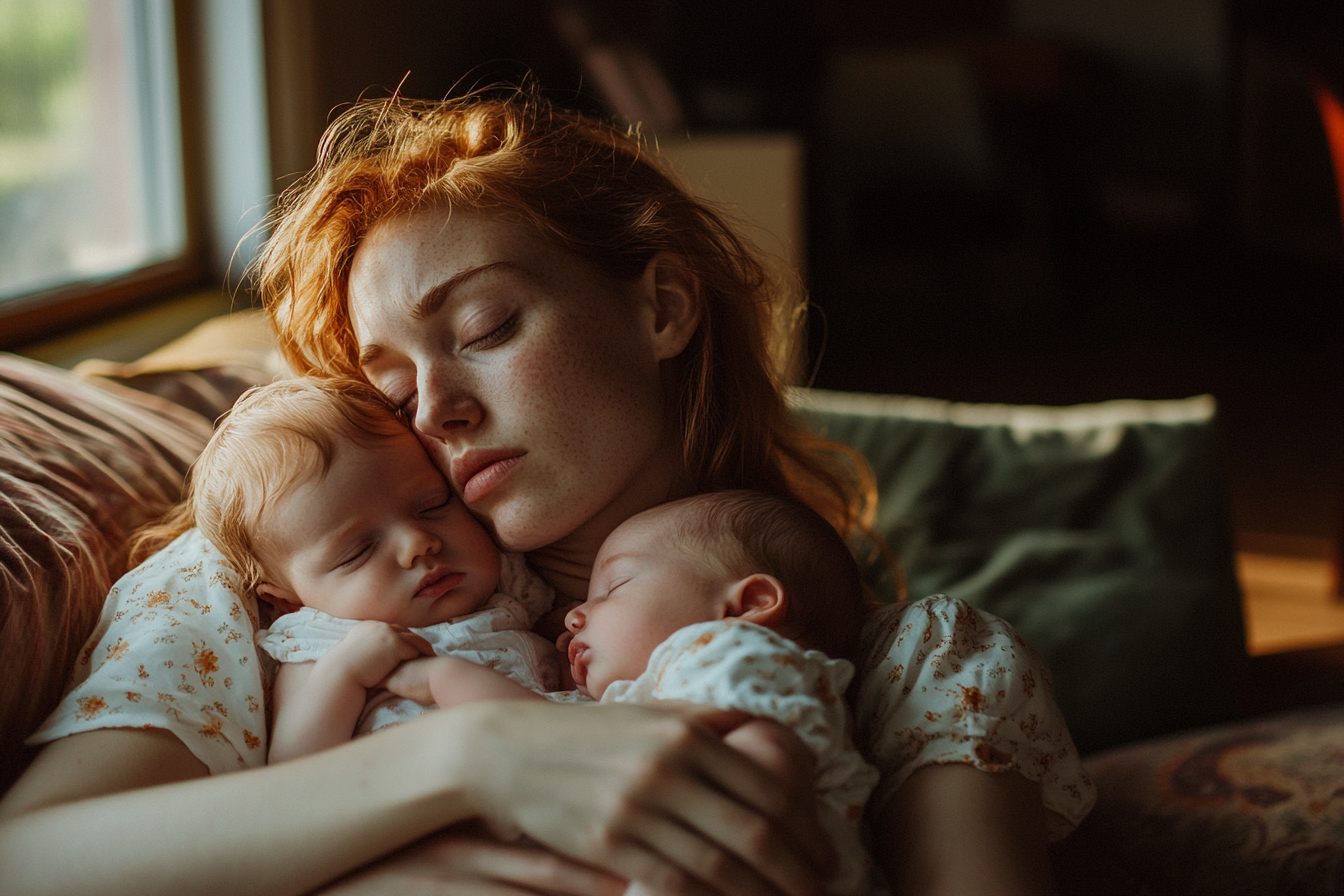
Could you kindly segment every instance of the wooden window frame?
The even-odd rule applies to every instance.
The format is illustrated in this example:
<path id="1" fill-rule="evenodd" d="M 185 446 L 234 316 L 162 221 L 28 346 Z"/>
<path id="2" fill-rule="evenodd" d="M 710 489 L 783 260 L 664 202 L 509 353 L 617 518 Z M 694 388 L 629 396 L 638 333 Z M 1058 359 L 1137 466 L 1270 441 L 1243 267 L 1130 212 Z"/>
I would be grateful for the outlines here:
<path id="1" fill-rule="evenodd" d="M 136 307 L 154 303 L 207 283 L 212 273 L 205 241 L 207 188 L 203 163 L 203 90 L 201 17 L 194 0 L 174 0 L 173 7 L 183 181 L 185 245 L 178 257 L 107 278 L 76 282 L 0 301 L 0 349 L 11 350 L 29 342 L 92 323 Z"/>

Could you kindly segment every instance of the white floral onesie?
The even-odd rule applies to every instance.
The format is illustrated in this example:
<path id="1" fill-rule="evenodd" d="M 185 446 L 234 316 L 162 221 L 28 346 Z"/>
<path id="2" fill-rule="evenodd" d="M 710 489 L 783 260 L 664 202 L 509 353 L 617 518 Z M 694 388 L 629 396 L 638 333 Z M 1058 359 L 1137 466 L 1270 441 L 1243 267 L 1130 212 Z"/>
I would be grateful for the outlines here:
<path id="1" fill-rule="evenodd" d="M 560 656 L 554 645 L 529 630 L 554 605 L 554 591 L 528 569 L 521 555 L 501 553 L 499 590 L 479 610 L 443 623 L 411 630 L 428 640 L 436 655 L 461 657 L 500 672 L 533 691 L 556 691 L 560 682 Z M 282 616 L 257 635 L 258 646 L 280 663 L 317 660 L 360 622 L 337 617 L 306 607 Z M 358 736 L 414 717 L 430 708 L 380 689 L 371 696 L 354 730 Z"/>
<path id="2" fill-rule="evenodd" d="M 646 671 L 635 680 L 613 682 L 603 694 L 601 702 L 646 703 L 661 699 L 682 700 L 723 709 L 738 709 L 781 722 L 795 731 L 816 756 L 815 789 L 822 808 L 821 820 L 840 856 L 840 868 L 828 892 L 848 896 L 871 896 L 884 892 L 860 836 L 859 825 L 869 795 L 878 781 L 878 771 L 854 749 L 849 736 L 848 709 L 843 695 L 855 670 L 852 664 L 803 647 L 762 626 L 734 620 L 723 620 L 686 626 L 661 643 L 652 654 Z"/>

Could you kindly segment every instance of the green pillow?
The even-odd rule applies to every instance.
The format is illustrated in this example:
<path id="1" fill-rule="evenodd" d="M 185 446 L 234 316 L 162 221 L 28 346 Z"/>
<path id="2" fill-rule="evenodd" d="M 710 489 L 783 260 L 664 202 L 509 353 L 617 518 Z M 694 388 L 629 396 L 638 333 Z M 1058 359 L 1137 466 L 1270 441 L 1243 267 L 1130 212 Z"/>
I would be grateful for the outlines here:
<path id="1" fill-rule="evenodd" d="M 1056 695 L 1080 750 L 1088 752 L 1148 736 L 1230 718 L 1247 663 L 1242 615 L 1216 448 L 1215 403 L 1209 395 L 1174 401 L 1118 401 L 1062 408 L 957 403 L 919 398 L 798 390 L 797 411 L 824 435 L 860 450 L 874 467 L 881 494 L 877 527 L 902 563 L 911 599 L 945 592 L 1006 619 L 1042 654 L 1054 673 Z M 893 596 L 890 579 L 870 569 L 870 581 L 889 598 Z"/>

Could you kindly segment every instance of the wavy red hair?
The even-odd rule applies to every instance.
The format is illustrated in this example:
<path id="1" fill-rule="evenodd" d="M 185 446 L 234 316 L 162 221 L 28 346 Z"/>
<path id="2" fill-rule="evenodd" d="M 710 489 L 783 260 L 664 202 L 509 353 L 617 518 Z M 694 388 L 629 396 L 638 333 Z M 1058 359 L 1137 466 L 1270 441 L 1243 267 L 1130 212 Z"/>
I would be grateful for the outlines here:
<path id="1" fill-rule="evenodd" d="M 723 215 L 685 190 L 636 134 L 553 104 L 525 88 L 503 96 L 481 93 L 436 102 L 395 98 L 357 103 L 333 122 L 323 137 L 315 169 L 281 196 L 270 237 L 255 266 L 257 288 L 277 330 L 284 355 L 298 373 L 358 376 L 358 351 L 346 307 L 352 258 L 369 231 L 382 220 L 431 206 L 497 214 L 522 223 L 611 276 L 626 279 L 639 275 L 656 252 L 670 252 L 685 261 L 700 283 L 701 325 L 675 368 L 685 468 L 696 491 L 748 488 L 794 495 L 818 511 L 843 533 L 869 529 L 876 499 L 871 474 L 862 458 L 845 446 L 829 442 L 797 424 L 784 402 L 777 347 L 791 345 L 803 322 L 800 304 L 775 282 L 754 248 L 742 240 Z"/>

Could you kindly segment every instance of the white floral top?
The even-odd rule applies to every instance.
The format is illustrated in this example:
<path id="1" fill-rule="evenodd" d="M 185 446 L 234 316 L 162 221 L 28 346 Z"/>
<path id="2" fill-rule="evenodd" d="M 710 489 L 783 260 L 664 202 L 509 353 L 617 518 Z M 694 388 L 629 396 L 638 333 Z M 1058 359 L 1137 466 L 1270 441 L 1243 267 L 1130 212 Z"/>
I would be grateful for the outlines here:
<path id="1" fill-rule="evenodd" d="M 78 657 L 65 698 L 27 743 L 40 745 L 74 733 L 109 728 L 150 728 L 167 730 L 176 735 L 213 774 L 264 765 L 267 753 L 266 705 L 274 666 L 260 658 L 253 639 L 259 623 L 256 600 L 239 592 L 236 574 L 209 541 L 193 528 L 141 565 L 127 573 L 111 588 L 98 624 Z"/>
<path id="2" fill-rule="evenodd" d="M 870 804 L 880 810 L 912 772 L 928 764 L 966 764 L 989 771 L 1015 770 L 1041 785 L 1042 801 L 1051 812 L 1050 839 L 1063 837 L 1085 817 L 1095 803 L 1096 791 L 1084 768 L 1053 695 L 1050 673 L 1041 659 L 1008 623 L 956 599 L 940 595 L 905 604 L 890 605 L 877 610 L 864 626 L 860 650 L 859 687 L 854 699 L 857 744 L 879 767 L 883 775 Z"/>
<path id="3" fill-rule="evenodd" d="M 553 644 L 530 630 L 554 605 L 554 591 L 528 568 L 521 554 L 501 553 L 499 589 L 478 610 L 432 626 L 410 628 L 428 641 L 437 656 L 457 656 L 488 667 L 537 692 L 555 691 L 560 685 L 560 654 Z M 314 661 L 326 653 L 359 623 L 355 620 L 338 618 L 306 606 L 278 618 L 270 627 L 257 633 L 257 642 L 262 651 L 281 663 Z M 358 736 L 427 712 L 429 708 L 379 689 L 372 693 L 354 729 Z"/>

